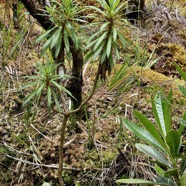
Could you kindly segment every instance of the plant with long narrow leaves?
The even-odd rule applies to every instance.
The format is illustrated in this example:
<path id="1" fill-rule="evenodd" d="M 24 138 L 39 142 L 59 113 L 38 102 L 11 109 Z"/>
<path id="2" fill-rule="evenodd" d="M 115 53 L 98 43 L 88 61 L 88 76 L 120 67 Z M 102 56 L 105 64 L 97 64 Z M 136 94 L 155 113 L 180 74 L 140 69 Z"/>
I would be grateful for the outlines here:
<path id="1" fill-rule="evenodd" d="M 119 61 L 121 47 L 122 48 L 126 47 L 127 43 L 128 43 L 127 39 L 123 36 L 123 30 L 128 27 L 129 27 L 127 20 L 122 17 L 124 10 L 127 6 L 127 2 L 123 2 L 120 0 L 107 0 L 109 1 L 102 0 L 98 0 L 96 1 L 100 4 L 100 8 L 93 6 L 91 6 L 87 7 L 91 9 L 95 12 L 92 15 L 94 18 L 92 33 L 92 34 L 88 39 L 86 48 L 88 52 L 87 53 L 85 60 L 86 61 L 92 57 L 94 61 L 98 57 L 102 65 L 100 71 L 100 75 L 102 79 L 106 79 L 106 72 L 110 73 L 114 65 L 115 61 Z M 115 60 L 114 59 L 115 56 Z"/>
<path id="2" fill-rule="evenodd" d="M 122 93 L 128 90 L 135 83 L 137 78 L 136 79 L 135 74 L 131 69 L 128 64 L 129 60 L 128 58 L 125 63 L 122 64 L 120 69 L 116 71 L 116 72 L 113 77 L 112 77 L 110 82 L 108 88 L 109 91 L 116 90 L 121 93 Z"/>
<path id="3" fill-rule="evenodd" d="M 70 40 L 72 40 L 77 50 L 79 46 L 79 40 L 77 34 L 78 29 L 80 28 L 80 24 L 77 24 L 77 22 L 81 23 L 85 23 L 86 21 L 80 18 L 80 11 L 84 11 L 79 9 L 79 4 L 74 0 L 64 0 L 60 2 L 54 0 L 50 1 L 52 2 L 53 6 L 49 7 L 47 5 L 46 9 L 51 21 L 54 23 L 54 26 L 48 30 L 38 37 L 38 38 L 34 41 L 39 42 L 43 40 L 46 40 L 42 47 L 42 56 L 48 48 L 49 50 L 55 49 L 55 57 L 59 57 L 58 56 L 61 51 L 64 47 L 69 58 L 70 56 Z"/>
<path id="4" fill-rule="evenodd" d="M 61 76 L 56 74 L 56 71 L 57 65 L 53 64 L 55 63 L 50 61 L 52 60 L 47 59 L 47 61 L 45 65 L 41 64 L 42 63 L 37 63 L 37 70 L 36 75 L 23 77 L 29 79 L 30 82 L 23 86 L 21 89 L 32 89 L 32 92 L 26 96 L 24 100 L 23 101 L 23 106 L 27 104 L 27 103 L 31 101 L 35 98 L 36 102 L 36 104 L 39 104 L 42 96 L 46 95 L 45 99 L 46 98 L 48 105 L 49 108 L 51 108 L 53 102 L 57 107 L 59 111 L 60 108 L 58 98 L 58 93 L 65 93 L 70 96 L 72 97 L 72 94 L 64 87 L 58 83 L 58 81 L 63 79 L 68 76 L 65 75 Z"/>
<path id="5" fill-rule="evenodd" d="M 126 183 L 147 184 L 152 185 L 183 186 L 180 181 L 185 179 L 186 163 L 186 156 L 181 153 L 181 147 L 186 144 L 182 141 L 182 137 L 184 129 L 186 126 L 186 111 L 184 114 L 183 118 L 180 119 L 180 126 L 178 130 L 172 128 L 172 108 L 171 104 L 172 94 L 171 90 L 166 98 L 166 96 L 157 95 L 152 101 L 152 108 L 156 123 L 156 125 L 152 122 L 143 114 L 137 111 L 133 112 L 138 120 L 139 120 L 141 125 L 138 125 L 124 118 L 123 119 L 123 124 L 138 137 L 145 142 L 145 144 L 139 143 L 135 145 L 137 149 L 153 159 L 156 164 L 155 169 L 159 176 L 152 182 L 147 180 L 135 179 L 121 179 L 116 181 L 119 183 Z"/>
<path id="6" fill-rule="evenodd" d="M 180 66 L 175 63 L 174 63 L 176 67 L 177 70 L 184 80 L 186 83 L 186 72 L 183 71 L 180 67 Z M 186 87 L 182 86 L 183 85 L 178 85 L 179 90 L 181 91 L 184 96 L 186 96 Z"/>

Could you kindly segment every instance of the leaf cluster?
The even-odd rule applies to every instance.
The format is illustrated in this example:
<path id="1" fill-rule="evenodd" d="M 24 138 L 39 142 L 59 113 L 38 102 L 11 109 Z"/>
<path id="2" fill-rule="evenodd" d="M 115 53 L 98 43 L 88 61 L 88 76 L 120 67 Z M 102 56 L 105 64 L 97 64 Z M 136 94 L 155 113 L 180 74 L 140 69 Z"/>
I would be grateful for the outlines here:
<path id="1" fill-rule="evenodd" d="M 127 20 L 122 17 L 125 7 L 126 9 L 127 3 L 125 2 L 121 2 L 121 0 L 116 0 L 112 1 L 112 0 L 107 1 L 103 0 L 98 0 L 96 1 L 100 4 L 100 8 L 93 6 L 89 6 L 87 7 L 95 11 L 96 12 L 92 14 L 92 17 L 94 17 L 94 21 L 91 26 L 93 27 L 92 31 L 92 35 L 88 38 L 87 43 L 86 49 L 88 50 L 85 60 L 85 62 L 91 58 L 92 56 L 95 61 L 98 57 L 100 62 L 103 66 L 107 66 L 104 72 L 108 71 L 110 74 L 110 72 L 114 65 L 114 56 L 116 61 L 118 61 L 120 56 L 120 49 L 126 47 L 127 43 L 127 41 L 122 32 L 125 28 L 129 26 Z"/>
<path id="2" fill-rule="evenodd" d="M 67 77 L 66 75 L 61 76 L 56 74 L 56 71 L 57 65 L 56 65 L 52 62 L 49 60 L 48 59 L 45 65 L 44 65 L 40 63 L 37 63 L 37 70 L 36 75 L 30 76 L 25 76 L 25 78 L 29 80 L 29 83 L 28 83 L 20 89 L 22 90 L 25 89 L 33 89 L 31 93 L 23 100 L 23 106 L 35 98 L 36 102 L 36 104 L 39 104 L 42 96 L 46 95 L 47 103 L 48 103 L 48 107 L 51 108 L 53 101 L 59 110 L 60 110 L 59 100 L 58 97 L 58 93 L 65 93 L 70 96 L 73 97 L 71 93 L 63 86 L 60 83 L 60 81 Z"/>
<path id="3" fill-rule="evenodd" d="M 70 40 L 72 40 L 77 50 L 79 46 L 79 40 L 77 34 L 77 32 L 80 26 L 77 22 L 82 23 L 86 22 L 86 21 L 80 18 L 80 12 L 84 10 L 79 8 L 79 4 L 73 0 L 64 0 L 60 2 L 53 0 L 52 1 L 53 6 L 45 8 L 50 19 L 54 24 L 54 27 L 50 28 L 49 30 L 45 32 L 37 38 L 36 38 L 35 42 L 39 42 L 43 40 L 46 40 L 42 47 L 42 56 L 46 51 L 48 49 L 52 50 L 53 48 L 55 51 L 55 56 L 56 58 L 59 54 L 62 47 L 66 47 L 65 48 L 69 58 L 70 56 Z"/>
<path id="4" fill-rule="evenodd" d="M 158 165 L 154 168 L 159 175 L 155 183 L 161 185 L 180 185 L 180 180 L 183 174 L 186 169 L 186 157 L 180 152 L 181 148 L 184 144 L 182 141 L 182 136 L 184 129 L 186 126 L 186 112 L 181 120 L 179 129 L 177 130 L 172 128 L 172 108 L 171 104 L 172 94 L 172 90 L 167 97 L 162 97 L 161 95 L 157 95 L 152 101 L 152 108 L 156 123 L 156 125 L 149 120 L 146 116 L 141 113 L 137 111 L 133 112 L 138 120 L 139 120 L 141 125 L 134 124 L 134 123 L 124 118 L 123 117 L 123 121 L 124 125 L 138 137 L 147 144 L 137 143 L 136 148 L 148 156 L 152 158 L 152 160 Z M 122 179 L 117 182 L 124 183 L 129 183 L 129 180 Z M 140 183 L 137 179 L 135 183 Z M 182 162 L 179 164 L 180 160 Z M 146 181 L 144 181 L 144 183 L 145 185 Z M 153 182 L 150 184 L 155 184 Z M 131 183 L 133 183 L 134 179 Z"/>

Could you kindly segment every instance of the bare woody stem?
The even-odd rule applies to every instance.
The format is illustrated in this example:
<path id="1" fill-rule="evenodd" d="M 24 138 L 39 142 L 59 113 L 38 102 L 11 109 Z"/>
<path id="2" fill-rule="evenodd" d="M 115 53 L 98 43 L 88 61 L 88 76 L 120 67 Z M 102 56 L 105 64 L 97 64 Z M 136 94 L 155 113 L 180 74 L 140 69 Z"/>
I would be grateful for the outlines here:
<path id="1" fill-rule="evenodd" d="M 98 68 L 94 82 L 93 89 L 92 87 L 92 92 L 90 94 L 80 106 L 76 109 L 71 111 L 67 111 L 67 109 L 65 105 L 64 106 L 65 110 L 64 113 L 62 113 L 64 116 L 62 125 L 60 134 L 60 138 L 59 155 L 59 161 L 58 176 L 59 184 L 60 186 L 64 186 L 64 183 L 62 177 L 63 168 L 64 158 L 64 152 L 63 148 L 65 137 L 65 131 L 68 119 L 70 115 L 75 113 L 79 112 L 82 108 L 92 97 L 96 89 L 97 82 L 99 77 L 100 68 L 100 64 L 99 62 Z M 65 104 L 64 100 L 62 100 L 63 102 L 63 104 Z"/>
<path id="2" fill-rule="evenodd" d="M 60 186 L 64 186 L 64 185 L 62 177 L 63 168 L 64 154 L 63 148 L 65 136 L 65 130 L 68 119 L 70 115 L 64 115 L 63 123 L 61 128 L 61 132 L 60 137 L 61 135 L 60 139 L 59 154 L 59 161 L 58 176 L 59 184 Z"/>

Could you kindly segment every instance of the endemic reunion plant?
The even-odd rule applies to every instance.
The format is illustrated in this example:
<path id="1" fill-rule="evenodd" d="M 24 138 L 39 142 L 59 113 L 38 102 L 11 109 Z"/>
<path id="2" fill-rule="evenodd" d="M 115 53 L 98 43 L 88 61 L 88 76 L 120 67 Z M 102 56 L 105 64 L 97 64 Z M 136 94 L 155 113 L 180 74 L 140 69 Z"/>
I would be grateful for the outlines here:
<path id="1" fill-rule="evenodd" d="M 66 75 L 62 75 L 64 76 L 58 75 L 57 76 L 56 70 L 57 66 L 54 62 L 50 62 L 50 61 L 48 58 L 45 65 L 44 65 L 38 62 L 37 65 L 37 70 L 36 75 L 30 76 L 25 76 L 25 78 L 29 79 L 30 82 L 28 83 L 20 89 L 32 89 L 32 91 L 23 101 L 23 106 L 27 104 L 29 102 L 33 100 L 34 97 L 36 101 L 36 104 L 39 104 L 40 101 L 42 96 L 46 93 L 47 103 L 48 103 L 48 107 L 51 108 L 52 103 L 54 102 L 58 109 L 59 110 L 60 109 L 57 91 L 65 93 L 70 96 L 72 96 L 72 94 L 64 87 L 58 83 L 58 81 L 66 78 L 68 76 Z"/>
<path id="2" fill-rule="evenodd" d="M 128 21 L 127 20 L 123 18 L 123 13 L 126 8 L 127 4 L 127 2 L 121 2 L 121 0 L 107 0 L 109 1 L 102 0 L 98 0 L 96 1 L 100 4 L 101 8 L 98 8 L 94 6 L 87 6 L 95 12 L 91 14 L 93 19 L 94 17 L 94 20 L 91 26 L 93 31 L 92 35 L 88 38 L 86 48 L 88 52 L 87 53 L 85 60 L 86 61 L 92 57 L 93 57 L 93 61 L 98 58 L 101 64 L 100 71 L 100 77 L 103 79 L 107 78 L 106 77 L 106 72 L 110 73 L 114 65 L 115 61 L 119 61 L 120 52 L 121 48 L 125 48 L 127 44 L 127 40 L 123 35 L 122 31 L 128 27 L 129 27 Z"/>
<path id="3" fill-rule="evenodd" d="M 64 0 L 59 3 L 58 1 L 52 0 L 51 3 L 52 3 L 52 7 L 50 7 L 46 6 L 47 13 L 50 19 L 53 23 L 55 26 L 51 28 L 45 32 L 36 39 L 36 42 L 39 42 L 45 39 L 47 39 L 45 43 L 43 44 L 42 49 L 42 56 L 48 48 L 49 50 L 55 49 L 55 57 L 57 58 L 62 48 L 65 48 L 68 55 L 68 57 L 70 57 L 69 52 L 70 54 L 70 40 L 72 40 L 75 45 L 75 46 L 77 50 L 79 46 L 79 40 L 77 34 L 78 29 L 80 28 L 80 24 L 77 24 L 77 22 L 81 23 L 85 23 L 86 21 L 80 18 L 80 12 L 84 10 L 79 9 L 79 4 L 74 0 Z"/>
<path id="4" fill-rule="evenodd" d="M 140 122 L 140 124 L 136 124 L 124 118 L 123 117 L 123 121 L 124 125 L 138 137 L 146 143 L 137 143 L 136 148 L 151 158 L 156 164 L 154 168 L 158 175 L 156 181 L 152 181 L 137 179 L 123 179 L 117 180 L 118 183 L 122 183 L 131 184 L 133 183 L 138 184 L 156 185 L 175 186 L 186 186 L 186 174 L 184 173 L 186 170 L 186 158 L 185 154 L 181 152 L 181 147 L 185 147 L 185 142 L 183 142 L 183 133 L 186 126 L 186 111 L 183 116 L 184 117 L 179 119 L 180 126 L 177 130 L 173 128 L 172 123 L 172 106 L 171 102 L 172 98 L 172 92 L 171 90 L 166 98 L 164 95 L 157 95 L 152 101 L 152 108 L 155 119 L 156 125 L 148 119 L 141 113 L 137 111 L 134 112 L 135 116 Z"/>

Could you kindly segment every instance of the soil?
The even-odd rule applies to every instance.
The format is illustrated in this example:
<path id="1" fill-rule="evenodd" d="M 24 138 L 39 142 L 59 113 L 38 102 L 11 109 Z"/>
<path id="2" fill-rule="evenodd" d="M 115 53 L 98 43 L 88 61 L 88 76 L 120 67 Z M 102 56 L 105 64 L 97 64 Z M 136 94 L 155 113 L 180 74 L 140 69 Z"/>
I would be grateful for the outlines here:
<path id="1" fill-rule="evenodd" d="M 157 92 L 168 92 L 172 87 L 173 93 L 173 116 L 181 117 L 186 109 L 186 99 L 180 92 L 177 86 L 179 84 L 185 85 L 185 83 L 180 77 L 174 66 L 173 62 L 176 62 L 182 69 L 186 71 L 186 5 L 185 1 L 174 1 L 173 5 L 163 1 L 158 4 L 146 1 L 146 12 L 143 17 L 143 20 L 134 23 L 138 29 L 130 30 L 129 38 L 141 46 L 138 50 L 140 57 L 140 61 L 138 66 L 134 65 L 137 59 L 135 51 L 130 49 L 124 51 L 122 57 L 106 82 L 100 82 L 94 95 L 84 109 L 84 119 L 78 120 L 71 118 L 66 129 L 64 151 L 65 155 L 64 159 L 65 165 L 63 176 L 66 185 L 91 186 L 116 186 L 116 180 L 122 177 L 128 177 L 143 178 L 151 180 L 156 176 L 154 171 L 144 155 L 138 152 L 135 148 L 134 144 L 139 140 L 122 125 L 122 116 L 135 122 L 133 114 L 134 109 L 138 110 L 145 114 L 148 118 L 153 119 L 150 100 Z M 63 119 L 63 115 L 50 112 L 47 108 L 47 103 L 43 100 L 38 108 L 33 105 L 22 108 L 22 100 L 30 91 L 20 91 L 20 87 L 26 83 L 23 76 L 36 74 L 36 61 L 44 62 L 40 57 L 41 46 L 33 42 L 36 37 L 43 31 L 30 16 L 22 17 L 20 21 L 27 19 L 26 25 L 20 30 L 11 29 L 10 38 L 10 47 L 5 51 L 0 48 L 0 59 L 5 67 L 0 66 L 0 95 L 0 134 L 1 138 L 0 147 L 0 185 L 5 186 L 11 185 L 16 186 L 39 186 L 46 182 L 50 183 L 53 186 L 58 185 L 57 174 L 59 142 L 59 133 L 61 124 Z M 130 56 L 131 69 L 133 73 L 128 77 L 133 78 L 131 86 L 124 91 L 120 89 L 125 82 L 119 86 L 110 89 L 110 83 L 113 79 L 115 74 L 125 62 L 126 56 Z M 83 85 L 84 98 L 89 94 L 92 87 L 96 65 L 90 65 L 84 72 L 84 87 Z M 2 46 L 3 37 L 8 37 L 2 34 L 6 33 L 1 25 L 8 25 L 9 29 L 11 24 L 8 18 L 5 24 L 2 16 L 0 22 L 0 46 Z M 13 52 L 13 48 L 20 37 L 24 38 Z M 176 129 L 179 125 L 173 120 L 173 125 Z M 0 11 L 5 9 L 0 5 Z M 76 130 L 72 127 L 76 125 Z"/>

